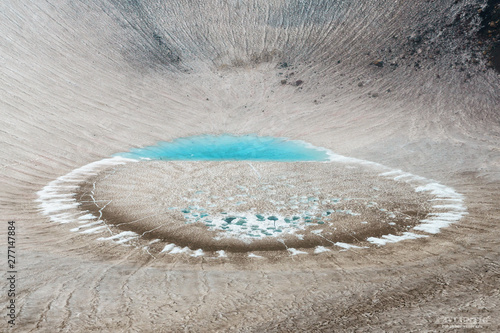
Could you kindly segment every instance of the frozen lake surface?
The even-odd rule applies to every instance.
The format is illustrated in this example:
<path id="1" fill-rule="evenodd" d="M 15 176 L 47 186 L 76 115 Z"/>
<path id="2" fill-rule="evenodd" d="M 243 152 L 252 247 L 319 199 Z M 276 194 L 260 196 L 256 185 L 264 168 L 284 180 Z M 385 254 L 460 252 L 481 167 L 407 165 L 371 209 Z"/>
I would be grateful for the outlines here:
<path id="1" fill-rule="evenodd" d="M 132 148 L 130 152 L 117 154 L 114 156 L 137 159 L 168 160 L 183 160 L 194 161 L 201 160 L 212 161 L 235 160 L 270 161 L 328 161 L 329 159 L 327 152 L 302 141 L 289 140 L 284 138 L 265 136 L 266 137 L 252 135 L 236 136 L 226 134 L 224 135 L 204 135 L 181 138 L 168 142 L 160 142 L 156 145 L 142 148 Z"/>

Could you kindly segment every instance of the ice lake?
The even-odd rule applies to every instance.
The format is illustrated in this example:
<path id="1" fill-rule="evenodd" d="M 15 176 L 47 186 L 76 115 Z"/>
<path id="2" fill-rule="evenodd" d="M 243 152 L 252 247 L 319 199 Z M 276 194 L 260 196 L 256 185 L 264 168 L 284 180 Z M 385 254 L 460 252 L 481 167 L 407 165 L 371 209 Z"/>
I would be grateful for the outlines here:
<path id="1" fill-rule="evenodd" d="M 329 157 L 327 151 L 313 146 L 305 142 L 276 137 L 251 135 L 239 136 L 225 134 L 223 135 L 203 135 L 180 138 L 167 142 L 160 142 L 156 145 L 142 148 L 133 148 L 128 152 L 115 154 L 114 156 L 136 159 L 169 160 L 208 161 L 241 160 L 254 161 L 280 161 L 284 162 L 305 161 L 328 161 Z"/>

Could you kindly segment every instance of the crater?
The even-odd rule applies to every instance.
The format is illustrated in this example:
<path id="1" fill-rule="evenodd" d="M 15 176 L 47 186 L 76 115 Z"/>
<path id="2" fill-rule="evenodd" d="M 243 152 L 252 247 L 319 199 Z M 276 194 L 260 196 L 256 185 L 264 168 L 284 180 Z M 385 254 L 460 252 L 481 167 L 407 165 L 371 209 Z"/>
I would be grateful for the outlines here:
<path id="1" fill-rule="evenodd" d="M 305 142 L 283 138 L 252 136 L 206 135 L 182 138 L 117 154 L 112 157 L 83 166 L 49 183 L 39 194 L 40 209 L 55 222 L 79 224 L 70 230 L 86 234 L 107 234 L 96 239 L 127 245 L 141 246 L 150 253 L 187 254 L 195 256 L 248 252 L 251 257 L 254 251 L 269 251 L 296 254 L 321 253 L 337 249 L 359 248 L 425 237 L 461 219 L 466 212 L 462 196 L 450 188 L 421 177 L 372 162 L 342 156 Z"/>

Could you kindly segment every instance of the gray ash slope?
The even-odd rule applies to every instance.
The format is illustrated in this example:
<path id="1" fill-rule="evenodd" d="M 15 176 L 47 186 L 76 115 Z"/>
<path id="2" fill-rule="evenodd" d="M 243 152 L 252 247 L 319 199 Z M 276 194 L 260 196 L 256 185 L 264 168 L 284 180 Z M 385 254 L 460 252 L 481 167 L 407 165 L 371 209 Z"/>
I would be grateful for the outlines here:
<path id="1" fill-rule="evenodd" d="M 492 36 L 490 30 L 497 26 L 493 10 L 495 1 L 431 1 L 409 4 L 396 1 L 320 1 L 306 2 L 297 0 L 288 2 L 274 1 L 257 1 L 247 6 L 237 1 L 222 1 L 210 3 L 195 1 L 179 1 L 167 3 L 160 1 L 131 1 L 97 4 L 112 17 L 118 25 L 116 32 L 128 41 L 124 55 L 144 66 L 176 67 L 182 70 L 196 70 L 198 66 L 243 66 L 266 62 L 290 63 L 332 67 L 339 61 L 352 62 L 351 58 L 360 58 L 368 62 L 379 60 L 390 66 L 411 66 L 417 69 L 437 66 L 471 72 L 484 69 L 486 63 L 484 53 L 491 49 L 499 36 Z"/>

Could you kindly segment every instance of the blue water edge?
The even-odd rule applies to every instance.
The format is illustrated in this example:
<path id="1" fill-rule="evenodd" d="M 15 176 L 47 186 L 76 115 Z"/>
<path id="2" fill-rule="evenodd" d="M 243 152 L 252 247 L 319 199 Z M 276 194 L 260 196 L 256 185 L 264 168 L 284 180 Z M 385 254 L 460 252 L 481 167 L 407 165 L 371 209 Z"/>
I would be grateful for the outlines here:
<path id="1" fill-rule="evenodd" d="M 285 161 L 289 162 L 298 161 L 329 161 L 327 152 L 301 141 L 289 140 L 285 138 L 256 136 L 254 135 L 236 136 L 224 134 L 226 135 L 204 135 L 181 138 L 176 139 L 170 142 L 160 142 L 156 145 L 142 148 L 132 148 L 130 152 L 120 153 L 113 155 L 133 159 L 172 160 L 207 161 L 240 160 L 265 161 Z"/>

